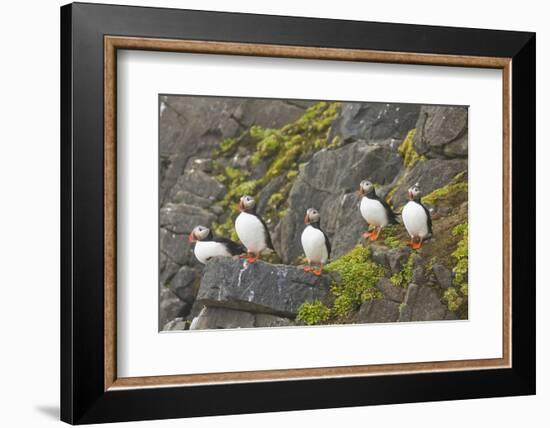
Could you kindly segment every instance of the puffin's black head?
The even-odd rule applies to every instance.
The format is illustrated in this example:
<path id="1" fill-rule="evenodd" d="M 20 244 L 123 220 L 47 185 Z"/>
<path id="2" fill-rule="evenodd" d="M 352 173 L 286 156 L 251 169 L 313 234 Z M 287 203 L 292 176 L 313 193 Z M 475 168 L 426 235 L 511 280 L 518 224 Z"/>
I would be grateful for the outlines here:
<path id="1" fill-rule="evenodd" d="M 211 232 L 209 228 L 200 225 L 195 227 L 192 231 L 189 236 L 189 242 L 194 242 L 204 240 L 211 236 Z"/>
<path id="2" fill-rule="evenodd" d="M 409 188 L 408 191 L 408 199 L 417 201 L 420 200 L 421 196 L 422 193 L 418 183 L 416 183 L 416 184 Z"/>
<path id="3" fill-rule="evenodd" d="M 359 189 L 359 193 L 361 196 L 365 196 L 370 195 L 374 192 L 374 187 L 373 183 L 368 180 L 362 180 L 360 184 Z"/>
<path id="4" fill-rule="evenodd" d="M 238 207 L 240 211 L 249 212 L 253 212 L 255 209 L 255 200 L 251 196 L 245 195 L 241 197 L 239 202 Z"/>
<path id="5" fill-rule="evenodd" d="M 320 221 L 320 215 L 319 213 L 316 209 L 312 208 L 308 208 L 305 215 L 304 222 L 306 224 L 312 224 L 319 223 Z"/>

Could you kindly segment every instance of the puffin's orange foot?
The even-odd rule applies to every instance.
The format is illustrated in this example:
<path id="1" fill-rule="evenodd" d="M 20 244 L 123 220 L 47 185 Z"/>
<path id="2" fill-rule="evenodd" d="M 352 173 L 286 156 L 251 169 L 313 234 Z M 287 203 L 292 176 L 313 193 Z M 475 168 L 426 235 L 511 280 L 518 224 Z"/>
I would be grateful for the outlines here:
<path id="1" fill-rule="evenodd" d="M 364 239 L 368 239 L 371 238 L 372 234 L 373 236 L 373 232 L 366 232 L 362 234 L 362 236 Z"/>
<path id="2" fill-rule="evenodd" d="M 250 263 L 253 263 L 257 261 L 259 259 L 256 257 L 247 257 L 247 261 Z"/>
<path id="3" fill-rule="evenodd" d="M 376 231 L 370 234 L 370 240 L 372 241 L 376 241 L 378 238 L 380 234 L 380 230 L 379 230 L 377 231 Z"/>
<path id="4" fill-rule="evenodd" d="M 314 275 L 319 276 L 322 274 L 322 270 L 321 269 L 318 269 L 310 271 L 314 274 Z"/>
<path id="5" fill-rule="evenodd" d="M 305 265 L 303 268 L 304 271 L 309 272 L 313 269 L 312 268 L 310 265 Z"/>
<path id="6" fill-rule="evenodd" d="M 416 250 L 421 248 L 422 246 L 422 240 L 417 241 L 419 242 L 413 242 L 411 246 L 412 249 Z"/>

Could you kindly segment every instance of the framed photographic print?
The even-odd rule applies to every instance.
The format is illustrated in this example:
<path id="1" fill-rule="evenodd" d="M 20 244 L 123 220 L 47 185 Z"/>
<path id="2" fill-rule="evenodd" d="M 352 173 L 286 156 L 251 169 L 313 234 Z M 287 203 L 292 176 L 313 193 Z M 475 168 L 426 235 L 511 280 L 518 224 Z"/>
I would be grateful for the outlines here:
<path id="1" fill-rule="evenodd" d="M 74 424 L 535 394 L 535 197 L 535 35 L 531 33 L 75 3 L 61 8 L 62 248 L 61 354 L 62 420 Z"/>

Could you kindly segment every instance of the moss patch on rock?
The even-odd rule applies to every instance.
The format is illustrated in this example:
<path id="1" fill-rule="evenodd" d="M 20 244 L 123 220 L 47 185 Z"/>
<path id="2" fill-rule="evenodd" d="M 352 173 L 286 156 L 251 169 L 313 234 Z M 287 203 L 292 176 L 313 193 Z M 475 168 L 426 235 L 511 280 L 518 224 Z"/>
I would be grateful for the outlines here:
<path id="1" fill-rule="evenodd" d="M 468 191 L 468 184 L 465 175 L 465 171 L 456 175 L 451 182 L 447 185 L 437 189 L 422 198 L 422 202 L 433 205 L 445 199 L 449 204 L 452 200 L 457 193 L 464 193 L 467 197 Z"/>
<path id="2" fill-rule="evenodd" d="M 425 160 L 426 158 L 418 153 L 415 149 L 413 144 L 413 140 L 416 133 L 416 128 L 409 131 L 407 135 L 401 144 L 398 148 L 398 152 L 403 158 L 403 163 L 405 167 L 410 168 L 414 166 L 418 161 Z"/>
<path id="3" fill-rule="evenodd" d="M 384 245 L 390 248 L 395 248 L 406 245 L 406 243 L 403 239 L 403 225 L 394 224 L 393 225 L 389 225 L 384 228 L 382 234 L 384 238 Z"/>
<path id="4" fill-rule="evenodd" d="M 299 307 L 299 318 L 308 324 L 341 323 L 348 321 L 353 313 L 358 310 L 362 303 L 366 301 L 381 298 L 382 294 L 376 287 L 377 281 L 385 275 L 385 271 L 383 267 L 371 260 L 369 248 L 358 245 L 342 257 L 326 266 L 326 272 L 334 273 L 337 278 L 331 285 L 330 305 L 326 305 L 320 302 L 306 302 Z"/>
<path id="5" fill-rule="evenodd" d="M 386 201 L 390 203 L 396 191 L 403 183 L 412 167 L 418 162 L 426 160 L 425 156 L 418 153 L 415 149 L 413 144 L 413 140 L 417 130 L 413 127 L 409 132 L 397 150 L 402 157 L 405 170 L 392 188 L 391 188 L 386 197 Z"/>
<path id="6" fill-rule="evenodd" d="M 334 147 L 340 144 L 339 139 L 328 141 L 328 134 L 330 127 L 339 114 L 342 105 L 337 102 L 319 102 L 307 109 L 299 119 L 278 129 L 271 129 L 253 126 L 239 137 L 224 140 L 213 155 L 229 159 L 238 155 L 238 150 L 244 150 L 249 156 L 249 168 L 222 167 L 222 162 L 214 162 L 214 177 L 226 186 L 228 190 L 218 204 L 227 214 L 220 223 L 213 224 L 213 229 L 216 234 L 236 238 L 233 228 L 234 220 L 238 214 L 237 203 L 243 194 L 256 195 L 272 180 L 283 175 L 285 179 L 271 195 L 265 210 L 262 214 L 268 225 L 276 223 L 286 212 L 288 195 L 298 174 L 300 163 L 308 159 L 317 151 L 324 148 Z M 266 169 L 256 180 L 252 178 L 253 169 L 261 165 Z"/>
<path id="7" fill-rule="evenodd" d="M 411 253 L 408 258 L 401 271 L 396 273 L 391 276 L 390 280 L 394 285 L 406 288 L 410 283 L 412 279 L 413 275 L 413 271 L 415 259 L 415 254 Z"/>
<path id="8" fill-rule="evenodd" d="M 445 291 L 444 296 L 450 311 L 467 311 L 468 289 L 468 223 L 463 223 L 458 225 L 452 230 L 452 235 L 460 238 L 455 250 L 451 255 L 455 259 L 456 263 L 452 270 L 454 275 L 453 282 L 453 286 Z"/>
<path id="9" fill-rule="evenodd" d="M 303 303 L 299 308 L 297 317 L 295 318 L 299 321 L 303 321 L 308 325 L 317 325 L 322 324 L 328 321 L 330 317 L 331 311 L 327 306 L 317 299 L 316 301 Z"/>

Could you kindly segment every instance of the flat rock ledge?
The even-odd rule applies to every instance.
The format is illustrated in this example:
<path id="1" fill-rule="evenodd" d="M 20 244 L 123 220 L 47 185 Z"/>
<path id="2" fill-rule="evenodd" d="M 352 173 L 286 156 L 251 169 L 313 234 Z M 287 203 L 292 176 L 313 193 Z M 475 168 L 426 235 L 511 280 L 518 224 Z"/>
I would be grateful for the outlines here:
<path id="1" fill-rule="evenodd" d="M 206 263 L 197 297 L 197 303 L 208 308 L 221 308 L 249 312 L 257 314 L 267 314 L 290 319 L 294 319 L 301 304 L 307 301 L 324 300 L 327 296 L 332 281 L 330 276 L 326 274 L 318 277 L 297 267 L 285 265 L 275 265 L 259 261 L 252 263 L 242 260 L 225 257 L 218 257 Z"/>

